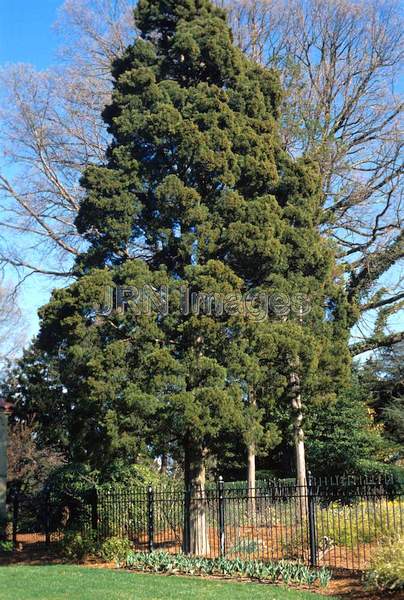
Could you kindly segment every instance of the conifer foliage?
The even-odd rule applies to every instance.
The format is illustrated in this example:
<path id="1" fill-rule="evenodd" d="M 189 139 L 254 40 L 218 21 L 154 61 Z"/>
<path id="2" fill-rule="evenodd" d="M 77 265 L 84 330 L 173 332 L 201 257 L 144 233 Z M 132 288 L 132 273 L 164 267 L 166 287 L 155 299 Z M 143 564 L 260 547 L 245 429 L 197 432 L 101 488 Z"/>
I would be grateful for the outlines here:
<path id="1" fill-rule="evenodd" d="M 88 242 L 88 249 L 77 260 L 77 282 L 54 293 L 50 303 L 42 309 L 38 351 L 57 364 L 71 441 L 78 459 L 102 470 L 115 461 L 135 462 L 140 453 L 154 448 L 173 448 L 184 460 L 186 483 L 204 484 L 206 457 L 219 452 L 223 435 L 241 437 L 252 453 L 275 445 L 280 435 L 271 419 L 274 405 L 295 420 L 295 436 L 303 436 L 301 408 L 295 394 L 307 401 L 329 402 L 349 371 L 347 332 L 349 316 L 331 246 L 320 235 L 323 208 L 318 167 L 307 158 L 293 160 L 281 147 L 278 127 L 282 95 L 277 73 L 249 61 L 234 45 L 223 11 L 207 0 L 140 0 L 134 13 L 139 36 L 112 68 L 114 84 L 112 102 L 102 113 L 112 138 L 104 164 L 88 166 L 81 181 L 86 191 L 76 224 Z M 224 310 L 222 314 L 185 314 L 179 298 L 184 287 L 193 292 L 224 295 L 239 307 L 241 294 L 282 294 L 291 304 L 289 312 L 258 319 L 248 310 Z M 169 314 L 128 310 L 101 317 L 93 312 L 108 285 L 168 287 L 170 296 Z M 189 550 L 205 553 L 204 511 L 199 504 L 192 513 Z M 303 310 L 295 298 L 308 297 L 310 311 Z"/>

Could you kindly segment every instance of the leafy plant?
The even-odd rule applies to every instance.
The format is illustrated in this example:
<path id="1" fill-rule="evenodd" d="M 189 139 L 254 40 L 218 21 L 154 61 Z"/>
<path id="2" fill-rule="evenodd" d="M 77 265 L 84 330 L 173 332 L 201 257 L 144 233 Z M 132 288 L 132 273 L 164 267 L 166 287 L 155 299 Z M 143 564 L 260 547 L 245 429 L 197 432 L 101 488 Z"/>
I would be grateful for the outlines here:
<path id="1" fill-rule="evenodd" d="M 401 534 L 392 537 L 383 541 L 373 556 L 371 560 L 370 568 L 365 577 L 367 582 L 370 587 L 384 590 L 404 590 L 404 536 Z"/>
<path id="2" fill-rule="evenodd" d="M 97 542 L 96 535 L 93 531 L 84 533 L 76 531 L 65 531 L 63 539 L 60 543 L 61 553 L 67 558 L 71 560 L 82 560 L 89 556 L 97 555 L 99 551 L 99 543 Z"/>
<path id="3" fill-rule="evenodd" d="M 10 541 L 0 541 L 0 553 L 5 553 L 12 552 L 14 548 L 13 547 L 13 543 Z"/>
<path id="4" fill-rule="evenodd" d="M 132 549 L 132 544 L 129 539 L 116 537 L 112 537 L 105 540 L 101 545 L 99 552 L 101 558 L 107 561 L 115 561 L 118 566 L 125 561 L 128 554 Z"/>
<path id="5" fill-rule="evenodd" d="M 394 533 L 396 526 L 400 521 L 400 513 L 403 509 L 399 500 L 388 501 L 374 497 L 367 501 L 357 502 L 347 506 L 336 502 L 325 507 L 317 506 L 316 513 L 317 535 L 320 547 L 325 543 L 334 546 L 347 546 L 351 547 L 361 544 L 369 543 Z M 300 558 L 303 552 L 308 551 L 308 521 L 303 521 L 292 537 L 282 545 L 289 558 Z"/>
<path id="6" fill-rule="evenodd" d="M 281 581 L 285 583 L 297 583 L 309 585 L 314 585 L 317 581 L 320 586 L 325 587 L 331 579 L 331 572 L 325 568 L 318 570 L 310 568 L 300 563 L 293 563 L 285 561 L 273 562 L 265 562 L 253 560 L 218 558 L 207 558 L 195 557 L 182 554 L 175 555 L 165 552 L 156 551 L 152 553 L 134 552 L 128 552 L 125 564 L 127 568 L 145 571 L 208 575 L 216 574 L 230 577 L 235 576 L 274 582 Z"/>
<path id="7" fill-rule="evenodd" d="M 325 588 L 327 587 L 331 579 L 332 575 L 331 571 L 328 569 L 324 567 L 322 567 L 317 573 L 319 583 L 320 587 Z"/>

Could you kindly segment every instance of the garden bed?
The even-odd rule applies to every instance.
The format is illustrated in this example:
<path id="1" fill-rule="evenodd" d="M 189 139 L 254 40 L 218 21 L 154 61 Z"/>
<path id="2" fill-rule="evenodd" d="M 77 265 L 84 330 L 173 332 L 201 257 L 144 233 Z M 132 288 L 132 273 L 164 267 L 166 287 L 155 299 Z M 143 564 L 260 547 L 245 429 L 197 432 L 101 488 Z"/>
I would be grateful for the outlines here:
<path id="1" fill-rule="evenodd" d="M 281 526 L 274 526 L 269 529 L 264 527 L 250 527 L 238 528 L 226 528 L 225 538 L 226 542 L 226 557 L 231 558 L 241 557 L 262 560 L 281 560 L 286 558 L 303 560 L 305 562 L 309 562 L 309 551 L 306 546 L 293 556 L 285 556 L 285 549 L 292 539 L 292 530 Z M 332 545 L 328 548 L 320 549 L 318 566 L 328 566 L 334 568 L 350 568 L 354 570 L 361 570 L 366 568 L 370 558 L 377 545 L 374 540 L 373 542 L 359 542 L 355 547 L 340 545 Z M 172 553 L 179 553 L 181 549 L 182 530 L 175 535 L 167 530 L 154 533 L 154 548 Z M 206 556 L 211 558 L 219 556 L 219 548 L 218 533 L 216 528 L 209 528 L 208 532 L 210 549 Z M 145 533 L 134 541 L 134 548 L 139 551 L 146 551 L 148 547 L 148 539 Z"/>
<path id="2" fill-rule="evenodd" d="M 400 593 L 392 593 L 369 591 L 364 588 L 362 581 L 362 571 L 349 571 L 345 569 L 333 571 L 333 578 L 327 588 L 323 590 L 316 590 L 316 594 L 327 597 L 336 597 L 342 600 L 401 600 L 402 596 Z M 0 556 L 0 566 L 29 566 L 64 565 L 68 562 L 56 550 L 56 545 L 52 545 L 47 549 L 43 544 L 33 543 L 26 543 L 21 545 L 20 551 Z M 82 565 L 90 568 L 110 570 L 117 570 L 114 562 L 107 563 L 91 558 L 83 561 Z M 216 576 L 202 577 L 200 578 L 213 580 L 224 579 Z M 119 569 L 135 576 L 137 572 Z M 157 574 L 156 577 L 173 577 L 165 574 Z M 184 574 L 177 579 L 188 578 Z M 236 580 L 246 582 L 246 579 L 238 578 Z M 299 589 L 309 589 L 299 585 Z M 145 574 L 146 578 L 154 575 Z M 276 586 L 271 585 L 271 591 Z M 261 584 L 255 584 L 258 588 Z M 291 589 L 297 589 L 295 585 Z"/>

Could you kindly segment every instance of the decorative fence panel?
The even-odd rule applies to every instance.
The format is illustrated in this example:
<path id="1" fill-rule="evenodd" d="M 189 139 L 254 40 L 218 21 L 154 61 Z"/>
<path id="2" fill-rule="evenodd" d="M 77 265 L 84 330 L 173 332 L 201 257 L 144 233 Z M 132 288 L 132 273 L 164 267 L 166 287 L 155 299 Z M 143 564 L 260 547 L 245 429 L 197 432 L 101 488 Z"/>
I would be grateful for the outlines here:
<path id="1" fill-rule="evenodd" d="M 385 537 L 403 532 L 404 510 L 401 486 L 391 479 L 343 477 L 323 479 L 309 478 L 307 486 L 299 487 L 292 481 L 278 481 L 258 482 L 254 490 L 242 483 L 228 484 L 221 481 L 207 485 L 205 489 L 184 490 L 180 485 L 131 489 L 98 490 L 82 498 L 70 498 L 57 505 L 49 495 L 46 510 L 41 509 L 42 518 L 29 519 L 36 511 L 20 510 L 16 518 L 17 539 L 22 532 L 18 523 L 26 522 L 28 528 L 40 530 L 43 541 L 59 539 L 65 529 L 94 530 L 99 540 L 114 536 L 130 538 L 136 551 L 164 550 L 174 553 L 192 551 L 192 538 L 196 514 L 200 536 L 204 537 L 197 547 L 203 549 L 197 553 L 210 557 L 246 558 L 264 560 L 290 560 L 318 566 L 326 565 L 334 568 L 363 569 L 375 548 Z"/>
<path id="2" fill-rule="evenodd" d="M 11 516 L 11 535 L 14 546 L 37 544 L 48 544 L 59 539 L 61 527 L 63 520 L 58 512 L 60 512 L 57 505 L 51 502 L 49 496 L 43 493 L 35 495 L 30 495 L 26 493 L 14 493 L 9 500 L 9 504 Z"/>

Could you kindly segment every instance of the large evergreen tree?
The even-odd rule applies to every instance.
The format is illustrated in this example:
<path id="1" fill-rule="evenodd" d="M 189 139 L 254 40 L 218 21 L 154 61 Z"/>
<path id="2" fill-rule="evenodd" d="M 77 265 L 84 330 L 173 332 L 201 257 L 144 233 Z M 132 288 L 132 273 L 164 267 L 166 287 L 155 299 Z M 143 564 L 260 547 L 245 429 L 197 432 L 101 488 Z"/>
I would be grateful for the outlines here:
<path id="1" fill-rule="evenodd" d="M 77 283 L 55 292 L 49 304 L 41 310 L 41 328 L 37 348 L 59 365 L 59 377 L 78 453 L 98 469 L 113 459 L 134 461 L 142 449 L 176 443 L 183 450 L 186 483 L 204 486 L 206 456 L 220 450 L 221 435 L 243 435 L 252 463 L 258 446 L 269 447 L 276 442 L 277 431 L 271 420 L 271 406 L 280 405 L 292 418 L 300 484 L 305 482 L 303 403 L 321 396 L 323 402 L 331 402 L 337 385 L 341 385 L 349 367 L 347 307 L 331 247 L 320 235 L 323 203 L 318 168 L 308 159 L 293 160 L 282 150 L 278 128 L 281 94 L 277 73 L 248 61 L 234 46 L 224 13 L 207 0 L 140 0 L 134 14 L 140 35 L 113 66 L 114 87 L 111 104 L 103 111 L 112 139 L 104 165 L 88 166 L 81 180 L 86 192 L 76 224 L 90 245 L 77 262 Z M 169 287 L 170 314 L 129 310 L 100 318 L 93 312 L 107 285 Z M 293 300 L 291 312 L 259 320 L 240 298 L 245 293 L 269 295 L 275 292 Z M 222 314 L 186 314 L 181 308 L 180 289 L 184 287 L 200 294 L 225 294 L 228 304 Z M 200 553 L 206 552 L 203 503 L 198 503 L 191 512 L 190 550 Z M 299 309 L 298 295 L 308 297 L 310 311 Z"/>
<path id="2" fill-rule="evenodd" d="M 233 47 L 223 13 L 208 2 L 140 2 L 135 15 L 141 37 L 114 66 L 115 89 L 111 106 L 105 110 L 104 117 L 114 138 L 107 166 L 88 169 L 84 181 L 88 194 L 77 221 L 81 232 L 86 234 L 93 247 L 84 258 L 84 266 L 118 264 L 137 254 L 142 239 L 151 269 L 165 265 L 172 277 L 181 279 L 198 291 L 204 291 L 197 283 L 198 275 L 211 278 L 207 292 L 222 291 L 225 277 L 224 265 L 242 280 L 226 291 L 277 291 L 292 296 L 297 293 L 309 295 L 313 309 L 309 318 L 310 334 L 296 322 L 270 329 L 274 338 L 282 341 L 282 369 L 293 397 L 296 445 L 302 447 L 300 379 L 308 380 L 308 362 L 316 372 L 319 360 L 327 354 L 333 365 L 324 370 L 330 393 L 335 385 L 339 364 L 347 362 L 346 341 L 346 316 L 341 308 L 341 293 L 334 281 L 336 274 L 331 250 L 319 235 L 322 203 L 319 176 L 315 166 L 306 160 L 291 161 L 279 145 L 277 120 L 281 95 L 277 75 L 248 61 Z M 248 381 L 254 378 L 250 365 L 243 380 L 251 392 Z M 328 318 L 333 323 L 324 326 L 323 319 L 327 302 Z M 242 325 L 233 329 L 233 335 L 243 336 Z M 292 349 L 284 344 L 285 338 L 292 342 Z M 331 336 L 335 352 L 329 346 Z"/>

